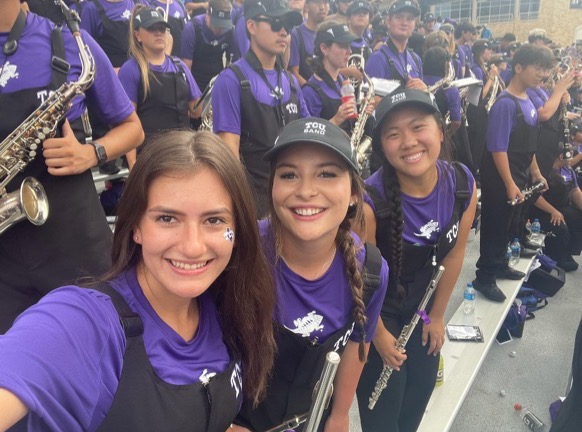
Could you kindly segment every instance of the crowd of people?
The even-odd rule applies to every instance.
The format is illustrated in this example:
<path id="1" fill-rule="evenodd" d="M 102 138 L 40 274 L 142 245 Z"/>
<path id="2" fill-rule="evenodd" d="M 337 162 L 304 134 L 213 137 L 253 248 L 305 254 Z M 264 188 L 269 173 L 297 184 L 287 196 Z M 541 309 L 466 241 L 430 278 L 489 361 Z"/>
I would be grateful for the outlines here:
<path id="1" fill-rule="evenodd" d="M 534 29 L 525 42 L 508 33 L 496 39 L 489 28 L 435 16 L 412 0 L 395 0 L 384 8 L 378 0 L 210 0 L 206 2 L 173 0 L 0 0 L 0 311 L 0 431 L 267 431 L 307 412 L 328 351 L 342 355 L 331 400 L 318 429 L 326 432 L 349 431 L 349 407 L 357 397 L 363 431 L 416 431 L 434 388 L 445 331 L 444 315 L 463 263 L 470 231 L 480 221 L 481 243 L 474 287 L 491 301 L 507 301 L 496 283 L 497 278 L 520 279 L 526 275 L 508 265 L 507 244 L 514 237 L 527 241 L 526 220 L 538 219 L 547 236 L 544 252 L 568 272 L 578 270 L 574 257 L 582 252 L 582 192 L 579 186 L 582 157 L 582 89 L 578 50 L 555 45 L 543 29 Z M 117 170 L 121 162 L 129 169 L 112 233 L 94 187 L 92 170 Z M 19 189 L 27 177 L 37 178 L 49 208 L 46 222 L 23 222 L 25 204 L 43 205 Z M 367 403 L 386 364 L 395 370 L 372 411 Z M 425 310 L 417 309 L 439 265 L 446 268 Z M 417 313 L 423 317 L 402 350 L 398 336 Z M 59 97 L 83 81 L 83 85 L 64 105 Z M 541 194 L 526 196 L 525 189 L 541 182 Z"/>

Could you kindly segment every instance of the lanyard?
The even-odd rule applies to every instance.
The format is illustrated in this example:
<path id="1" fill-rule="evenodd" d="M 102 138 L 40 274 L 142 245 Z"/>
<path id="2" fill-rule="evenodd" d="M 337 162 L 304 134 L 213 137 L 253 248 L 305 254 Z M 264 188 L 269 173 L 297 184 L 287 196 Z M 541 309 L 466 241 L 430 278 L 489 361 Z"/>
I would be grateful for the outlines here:
<path id="1" fill-rule="evenodd" d="M 408 81 L 409 77 L 408 70 L 408 54 L 407 49 L 406 47 L 403 53 L 404 55 L 404 64 L 402 64 L 399 51 L 398 50 L 391 39 L 389 38 L 387 42 L 387 44 L 389 48 L 395 55 L 397 59 L 399 64 L 403 69 L 404 74 L 403 75 L 404 81 Z"/>

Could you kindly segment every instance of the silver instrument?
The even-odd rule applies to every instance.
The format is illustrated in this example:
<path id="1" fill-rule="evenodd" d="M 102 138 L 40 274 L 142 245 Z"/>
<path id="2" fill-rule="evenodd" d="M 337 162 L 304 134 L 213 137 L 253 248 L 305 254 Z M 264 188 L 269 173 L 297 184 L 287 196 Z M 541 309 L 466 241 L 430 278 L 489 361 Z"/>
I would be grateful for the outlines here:
<path id="1" fill-rule="evenodd" d="M 211 99 L 213 86 L 216 79 L 218 75 L 212 78 L 207 86 L 204 90 L 199 100 L 193 109 L 194 113 L 200 107 L 202 107 L 201 118 L 201 124 L 198 129 L 200 131 L 213 131 L 213 116 L 212 103 Z"/>
<path id="2" fill-rule="evenodd" d="M 81 38 L 79 27 L 80 20 L 78 14 L 67 7 L 65 3 L 61 0 L 61 6 L 66 22 L 72 33 L 79 48 L 82 70 L 81 74 L 76 82 L 65 83 L 53 93 L 10 134 L 0 144 L 0 234 L 19 221 L 26 219 L 36 225 L 42 225 L 47 219 L 49 212 L 49 204 L 43 186 L 35 178 L 28 178 L 24 180 L 19 191 L 6 194 L 6 187 L 36 156 L 41 147 L 43 141 L 54 136 L 58 123 L 64 118 L 74 99 L 92 85 L 95 77 L 95 66 L 93 56 Z"/>
<path id="3" fill-rule="evenodd" d="M 499 76 L 495 76 L 494 79 L 492 86 L 490 90 L 489 98 L 485 106 L 486 111 L 489 112 L 495 101 L 497 97 L 497 95 L 501 86 L 501 82 L 499 78 Z"/>
<path id="4" fill-rule="evenodd" d="M 418 322 L 421 317 L 421 313 L 426 314 L 425 309 L 432 295 L 436 289 L 437 285 L 445 270 L 444 266 L 440 265 L 437 270 L 433 278 L 428 285 L 425 294 L 420 303 L 417 311 L 408 325 L 404 326 L 397 341 L 397 348 L 400 352 L 404 349 Z M 388 381 L 394 369 L 389 365 L 385 364 L 380 376 L 377 381 L 374 389 L 369 399 L 368 409 L 373 410 L 382 392 L 387 386 Z"/>
<path id="5" fill-rule="evenodd" d="M 401 86 L 401 82 L 398 80 L 383 79 L 381 78 L 373 77 L 369 78 L 370 82 L 374 87 L 375 95 L 380 97 L 384 97 L 392 93 Z"/>
<path id="6" fill-rule="evenodd" d="M 521 191 L 522 196 L 523 194 L 524 200 L 526 200 L 535 194 L 541 192 L 545 187 L 545 183 L 540 181 L 534 185 Z M 508 200 L 507 203 L 512 206 L 518 205 L 519 201 L 517 198 L 512 200 Z"/>
<path id="7" fill-rule="evenodd" d="M 447 68 L 445 76 L 432 85 L 427 88 L 427 91 L 433 94 L 435 94 L 437 90 L 441 88 L 445 89 L 449 87 L 450 83 L 454 80 L 455 76 L 455 71 L 450 62 L 446 62 Z"/>
<path id="8" fill-rule="evenodd" d="M 351 54 L 348 58 L 347 67 L 353 67 L 361 71 L 363 71 L 365 67 L 365 61 L 364 52 L 365 46 L 361 46 L 361 53 L 355 53 Z M 364 97 L 361 90 L 362 81 L 358 81 L 357 79 L 350 78 L 350 81 L 355 90 L 357 104 L 360 105 Z"/>
<path id="9" fill-rule="evenodd" d="M 361 173 L 367 165 L 367 164 L 371 150 L 372 140 L 369 136 L 364 136 L 365 128 L 369 115 L 367 111 L 369 105 L 374 102 L 375 94 L 375 90 L 374 85 L 362 68 L 360 70 L 363 76 L 363 80 L 360 89 L 360 94 L 363 95 L 359 110 L 359 114 L 352 132 L 351 139 L 352 148 L 356 155 L 359 169 Z"/>

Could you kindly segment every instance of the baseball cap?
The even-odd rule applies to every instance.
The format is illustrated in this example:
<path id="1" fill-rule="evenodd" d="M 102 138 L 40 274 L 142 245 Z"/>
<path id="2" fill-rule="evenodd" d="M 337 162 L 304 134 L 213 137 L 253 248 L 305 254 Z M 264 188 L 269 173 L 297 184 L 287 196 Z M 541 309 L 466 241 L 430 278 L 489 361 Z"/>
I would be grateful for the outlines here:
<path id="1" fill-rule="evenodd" d="M 215 7 L 210 6 L 208 10 L 210 17 L 210 22 L 213 27 L 225 29 L 229 29 L 233 27 L 231 16 L 231 11 L 220 10 Z"/>
<path id="2" fill-rule="evenodd" d="M 165 22 L 163 17 L 161 13 L 155 9 L 149 8 L 145 8 L 139 11 L 134 18 L 133 24 L 135 29 L 141 28 L 148 29 L 154 25 L 158 23 L 163 23 L 169 29 L 169 23 Z"/>
<path id="3" fill-rule="evenodd" d="M 360 0 L 357 0 L 350 3 L 347 10 L 345 15 L 350 16 L 352 15 L 358 11 L 364 10 L 368 12 L 368 14 L 372 10 L 368 2 Z"/>
<path id="4" fill-rule="evenodd" d="M 455 30 L 453 25 L 449 23 L 445 23 L 440 26 L 439 30 L 443 31 L 447 34 L 449 35 L 454 33 Z"/>
<path id="5" fill-rule="evenodd" d="M 426 13 L 423 21 L 426 22 L 434 21 L 436 20 L 434 14 L 430 13 Z"/>
<path id="6" fill-rule="evenodd" d="M 321 118 L 311 117 L 296 120 L 288 124 L 280 133 L 275 142 L 274 147 L 265 153 L 264 160 L 270 161 L 274 160 L 281 150 L 291 147 L 293 144 L 304 143 L 312 143 L 321 145 L 333 151 L 339 156 L 353 169 L 357 172 L 358 171 L 356 159 L 351 146 L 350 138 L 342 129 L 328 121 Z"/>
<path id="7" fill-rule="evenodd" d="M 472 46 L 472 52 L 474 56 L 479 54 L 483 52 L 487 49 L 491 49 L 491 45 L 487 40 L 483 39 L 478 39 L 480 40 L 475 41 Z"/>
<path id="8" fill-rule="evenodd" d="M 350 43 L 354 41 L 361 42 L 362 39 L 354 35 L 349 31 L 349 27 L 344 24 L 339 24 L 325 30 L 317 32 L 314 45 L 318 47 L 321 43 L 334 42 L 340 44 Z"/>
<path id="9" fill-rule="evenodd" d="M 532 30 L 531 30 L 528 35 L 528 41 L 531 43 L 535 41 L 536 40 L 540 39 L 545 41 L 547 38 L 547 33 L 545 29 L 537 28 Z"/>
<path id="10" fill-rule="evenodd" d="M 294 26 L 300 25 L 304 20 L 300 12 L 289 9 L 287 0 L 246 0 L 244 4 L 244 15 L 246 20 L 252 19 L 261 15 L 277 18 L 278 17 L 285 18 L 288 22 Z"/>
<path id="11" fill-rule="evenodd" d="M 388 9 L 388 16 L 398 12 L 403 11 L 407 11 L 412 13 L 416 16 L 420 16 L 420 9 L 417 2 L 413 0 L 398 0 L 392 3 Z"/>

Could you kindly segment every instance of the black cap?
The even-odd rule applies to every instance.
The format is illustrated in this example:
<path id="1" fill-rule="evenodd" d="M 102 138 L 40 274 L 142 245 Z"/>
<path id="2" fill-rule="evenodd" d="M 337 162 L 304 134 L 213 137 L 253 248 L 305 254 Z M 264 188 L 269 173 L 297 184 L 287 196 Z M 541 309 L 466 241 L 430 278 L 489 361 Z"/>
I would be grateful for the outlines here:
<path id="1" fill-rule="evenodd" d="M 361 42 L 362 39 L 354 35 L 349 31 L 349 27 L 345 24 L 339 24 L 325 30 L 317 32 L 314 45 L 318 46 L 322 43 L 334 42 L 340 44 L 350 43 L 354 41 Z"/>
<path id="2" fill-rule="evenodd" d="M 169 29 L 169 23 L 165 22 L 162 13 L 154 9 L 148 8 L 143 8 L 134 18 L 133 24 L 135 29 L 142 28 L 147 29 L 154 25 L 158 23 L 163 23 Z"/>
<path id="3" fill-rule="evenodd" d="M 446 24 L 442 24 L 439 29 L 440 31 L 444 31 L 447 35 L 453 34 L 455 30 L 454 26 L 453 25 L 449 23 L 444 23 Z"/>
<path id="4" fill-rule="evenodd" d="M 287 0 L 246 0 L 244 4 L 244 15 L 246 20 L 252 19 L 258 16 L 263 15 L 269 17 L 280 17 L 285 19 L 294 26 L 300 25 L 303 21 L 301 13 L 289 9 Z"/>
<path id="5" fill-rule="evenodd" d="M 472 46 L 472 52 L 474 56 L 475 56 L 481 53 L 487 49 L 491 49 L 491 45 L 490 44 L 487 40 L 483 39 L 478 39 L 480 40 L 475 41 Z"/>
<path id="6" fill-rule="evenodd" d="M 350 3 L 347 10 L 345 15 L 350 16 L 357 12 L 357 11 L 364 10 L 369 13 L 372 11 L 371 7 L 367 1 L 359 0 L 357 0 Z"/>
<path id="7" fill-rule="evenodd" d="M 410 12 L 416 16 L 420 16 L 421 12 L 417 2 L 413 0 L 398 0 L 392 3 L 388 9 L 388 16 L 401 11 L 406 11 Z"/>
<path id="8" fill-rule="evenodd" d="M 231 10 L 220 10 L 214 7 L 210 6 L 208 10 L 210 17 L 210 22 L 213 27 L 225 29 L 229 29 L 233 27 L 231 16 Z"/>
<path id="9" fill-rule="evenodd" d="M 507 47 L 507 50 L 510 51 L 514 51 L 518 49 L 521 45 L 521 43 L 519 42 L 512 42 L 514 43 L 510 43 Z"/>
<path id="10" fill-rule="evenodd" d="M 353 169 L 358 172 L 356 158 L 353 152 L 349 136 L 340 128 L 327 120 L 321 118 L 311 117 L 296 120 L 288 124 L 280 133 L 275 142 L 274 147 L 265 153 L 264 159 L 268 161 L 272 161 L 280 151 L 289 147 L 294 144 L 303 143 L 312 143 L 321 145 L 332 150 L 338 155 Z"/>
<path id="11" fill-rule="evenodd" d="M 406 105 L 415 105 L 430 113 L 440 112 L 435 98 L 433 94 L 428 92 L 414 89 L 405 89 L 403 90 L 398 90 L 384 97 L 380 102 L 376 108 L 376 119 L 373 137 L 374 143 L 380 143 L 379 138 L 382 128 L 382 124 L 388 114 Z"/>
<path id="12" fill-rule="evenodd" d="M 426 13 L 423 21 L 426 22 L 434 21 L 436 20 L 434 14 L 430 13 Z"/>

